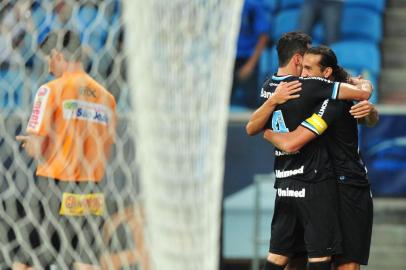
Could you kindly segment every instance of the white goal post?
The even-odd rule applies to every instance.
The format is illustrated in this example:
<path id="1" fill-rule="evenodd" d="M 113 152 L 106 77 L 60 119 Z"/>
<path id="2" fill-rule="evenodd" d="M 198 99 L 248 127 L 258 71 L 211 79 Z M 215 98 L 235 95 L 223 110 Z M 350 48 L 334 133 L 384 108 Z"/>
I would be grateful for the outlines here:
<path id="1" fill-rule="evenodd" d="M 60 0 L 26 1 L 0 0 L 0 258 L 0 268 L 9 270 L 16 261 L 41 269 L 45 264 L 59 270 L 72 270 L 72 261 L 78 261 L 87 256 L 91 264 L 102 266 L 102 270 L 112 269 L 173 270 L 215 270 L 219 267 L 220 217 L 229 98 L 243 0 Z M 88 57 L 84 66 L 89 75 L 111 92 L 117 101 L 117 126 L 115 144 L 106 168 L 106 173 L 100 187 L 105 199 L 104 223 L 89 222 L 96 236 L 87 242 L 88 233 L 78 224 L 68 236 L 57 212 L 49 209 L 54 205 L 45 194 L 52 194 L 52 201 L 63 193 L 55 188 L 57 181 L 41 182 L 41 189 L 35 171 L 38 163 L 28 156 L 15 136 L 25 134 L 28 121 L 35 102 L 35 94 L 42 85 L 54 79 L 49 76 L 47 58 L 40 46 L 49 32 L 61 33 L 71 29 L 80 35 L 84 54 Z M 87 194 L 74 194 L 80 205 L 92 197 L 93 190 Z M 58 245 L 51 241 L 54 234 L 64 240 Z M 71 247 L 81 242 L 86 248 L 78 250 Z M 56 133 L 46 135 L 51 144 Z M 78 135 L 73 141 L 86 141 Z M 50 234 L 47 227 L 52 227 L 54 231 Z"/>
<path id="2" fill-rule="evenodd" d="M 237 36 L 240 22 L 241 0 L 159 0 L 139 1 L 125 0 L 124 16 L 126 27 L 126 49 L 129 61 L 129 83 L 133 89 L 134 119 L 141 185 L 145 210 L 147 238 L 153 269 L 184 270 L 213 270 L 218 268 L 219 261 L 220 214 L 228 106 Z"/>

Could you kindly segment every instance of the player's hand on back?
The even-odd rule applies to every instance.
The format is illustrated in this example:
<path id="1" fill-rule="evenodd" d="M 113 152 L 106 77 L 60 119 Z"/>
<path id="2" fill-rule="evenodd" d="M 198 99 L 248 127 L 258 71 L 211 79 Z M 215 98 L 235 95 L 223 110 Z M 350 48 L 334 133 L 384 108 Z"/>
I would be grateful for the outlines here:
<path id="1" fill-rule="evenodd" d="M 351 77 L 349 78 L 348 81 L 349 84 L 355 85 L 363 79 L 362 75 L 357 75 L 359 76 Z"/>
<path id="2" fill-rule="evenodd" d="M 276 88 L 274 94 L 269 98 L 273 99 L 276 104 L 282 104 L 289 100 L 297 98 L 301 97 L 300 96 L 299 91 L 301 91 L 301 85 L 302 85 L 300 81 L 292 81 L 290 82 L 281 82 Z"/>
<path id="3" fill-rule="evenodd" d="M 360 89 L 366 91 L 370 93 L 372 93 L 373 89 L 373 85 L 372 85 L 371 81 L 367 80 L 362 78 L 362 76 L 358 76 L 356 77 L 352 77 L 349 79 L 349 83 L 353 85 L 358 87 Z"/>
<path id="4" fill-rule="evenodd" d="M 365 117 L 369 115 L 374 108 L 372 104 L 369 101 L 365 100 L 358 103 L 351 107 L 350 112 L 350 113 L 353 117 L 357 119 Z"/>

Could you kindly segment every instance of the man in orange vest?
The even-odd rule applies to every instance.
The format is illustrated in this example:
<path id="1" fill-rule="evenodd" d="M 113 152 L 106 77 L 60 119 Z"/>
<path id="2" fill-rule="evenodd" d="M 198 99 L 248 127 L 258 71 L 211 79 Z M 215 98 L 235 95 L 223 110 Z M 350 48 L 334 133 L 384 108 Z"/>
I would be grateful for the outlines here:
<path id="1" fill-rule="evenodd" d="M 99 269 L 91 263 L 97 261 L 99 257 L 101 239 L 99 229 L 102 223 L 102 218 L 105 205 L 104 196 L 99 184 L 103 178 L 111 146 L 115 140 L 116 112 L 116 103 L 114 98 L 108 91 L 85 72 L 82 63 L 83 54 L 79 34 L 70 31 L 56 33 L 51 32 L 41 44 L 41 48 L 49 57 L 49 71 L 57 78 L 40 87 L 36 94 L 32 112 L 26 129 L 27 135 L 17 136 L 26 152 L 37 160 L 36 183 L 40 194 L 32 206 L 33 215 L 46 227 L 46 234 L 36 229 L 37 241 L 30 240 L 31 250 L 22 250 L 28 246 L 23 244 L 12 269 L 46 269 L 53 264 L 64 264 L 70 269 Z M 37 259 L 31 261 L 32 255 Z"/>

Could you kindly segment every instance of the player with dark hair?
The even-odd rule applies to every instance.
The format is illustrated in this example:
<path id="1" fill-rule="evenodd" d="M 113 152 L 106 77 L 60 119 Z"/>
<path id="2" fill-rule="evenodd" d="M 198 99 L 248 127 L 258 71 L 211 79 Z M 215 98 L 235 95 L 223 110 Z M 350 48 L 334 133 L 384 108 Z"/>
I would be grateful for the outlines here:
<path id="1" fill-rule="evenodd" d="M 29 239 L 19 239 L 27 242 L 20 247 L 13 269 L 31 269 L 26 265 L 32 265 L 36 269 L 49 269 L 51 264 L 64 265 L 70 269 L 97 269 L 91 263 L 98 260 L 101 246 L 100 228 L 102 224 L 105 205 L 105 199 L 100 184 L 104 176 L 104 171 L 111 147 L 115 139 L 116 113 L 116 104 L 113 96 L 85 72 L 81 62 L 83 55 L 80 37 L 77 33 L 71 31 L 50 33 L 41 44 L 41 48 L 45 54 L 49 55 L 49 71 L 57 78 L 39 87 L 35 98 L 32 112 L 26 129 L 27 135 L 17 136 L 17 140 L 22 142 L 22 146 L 30 156 L 37 160 L 36 183 L 38 194 L 34 192 L 30 203 L 32 212 L 36 220 L 30 225 L 41 224 L 41 229 L 25 232 Z M 20 231 L 29 230 L 25 224 Z"/>
<path id="2" fill-rule="evenodd" d="M 274 167 L 276 179 L 275 186 L 277 193 L 275 200 L 275 207 L 271 230 L 270 248 L 265 267 L 266 270 L 283 270 L 291 257 L 300 251 L 306 250 L 308 255 L 309 269 L 331 270 L 331 256 L 341 253 L 341 237 L 337 212 L 337 189 L 332 166 L 329 160 L 328 154 L 323 140 L 314 140 L 297 152 L 290 154 L 275 148 L 275 160 Z M 261 97 L 264 101 L 263 105 L 254 112 L 246 128 L 249 135 L 255 135 L 268 127 L 277 132 L 288 132 L 296 128 L 314 109 L 320 102 L 328 98 L 335 99 L 363 100 L 369 98 L 373 88 L 369 82 L 360 80 L 356 86 L 345 83 L 334 82 L 320 78 L 301 78 L 303 55 L 310 46 L 312 40 L 308 35 L 298 32 L 290 32 L 282 36 L 277 45 L 279 61 L 279 68 L 277 74 L 265 82 L 261 92 Z M 280 83 L 300 80 L 301 84 L 300 98 L 292 99 L 285 103 L 281 104 L 271 97 Z"/>
<path id="3" fill-rule="evenodd" d="M 309 142 L 324 133 L 324 137 L 329 155 L 332 162 L 339 189 L 339 216 L 343 239 L 343 253 L 334 258 L 338 270 L 360 270 L 360 264 L 366 265 L 368 262 L 371 239 L 373 216 L 373 205 L 366 167 L 359 153 L 357 119 L 361 120 L 369 126 L 375 125 L 378 120 L 377 110 L 367 101 L 355 105 L 349 101 L 335 101 L 326 99 L 315 108 L 314 114 L 301 123 L 295 130 L 287 133 L 277 133 L 268 129 L 264 132 L 264 137 L 279 149 L 286 152 L 294 152 L 299 151 Z M 302 76 L 321 77 L 336 81 L 347 82 L 351 80 L 349 74 L 338 65 L 336 56 L 330 48 L 322 46 L 309 49 L 304 56 Z"/>

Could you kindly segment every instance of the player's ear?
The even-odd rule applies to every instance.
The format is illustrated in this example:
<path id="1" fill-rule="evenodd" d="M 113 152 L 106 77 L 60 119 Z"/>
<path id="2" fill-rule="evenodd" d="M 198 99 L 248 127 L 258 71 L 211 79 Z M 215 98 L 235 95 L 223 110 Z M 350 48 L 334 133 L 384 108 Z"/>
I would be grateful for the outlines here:
<path id="1" fill-rule="evenodd" d="M 325 68 L 323 72 L 323 76 L 324 78 L 328 78 L 332 75 L 333 71 L 334 70 L 330 67 L 326 67 L 328 68 Z"/>
<path id="2" fill-rule="evenodd" d="M 294 56 L 294 61 L 295 65 L 302 65 L 303 56 L 298 53 L 297 52 Z"/>

